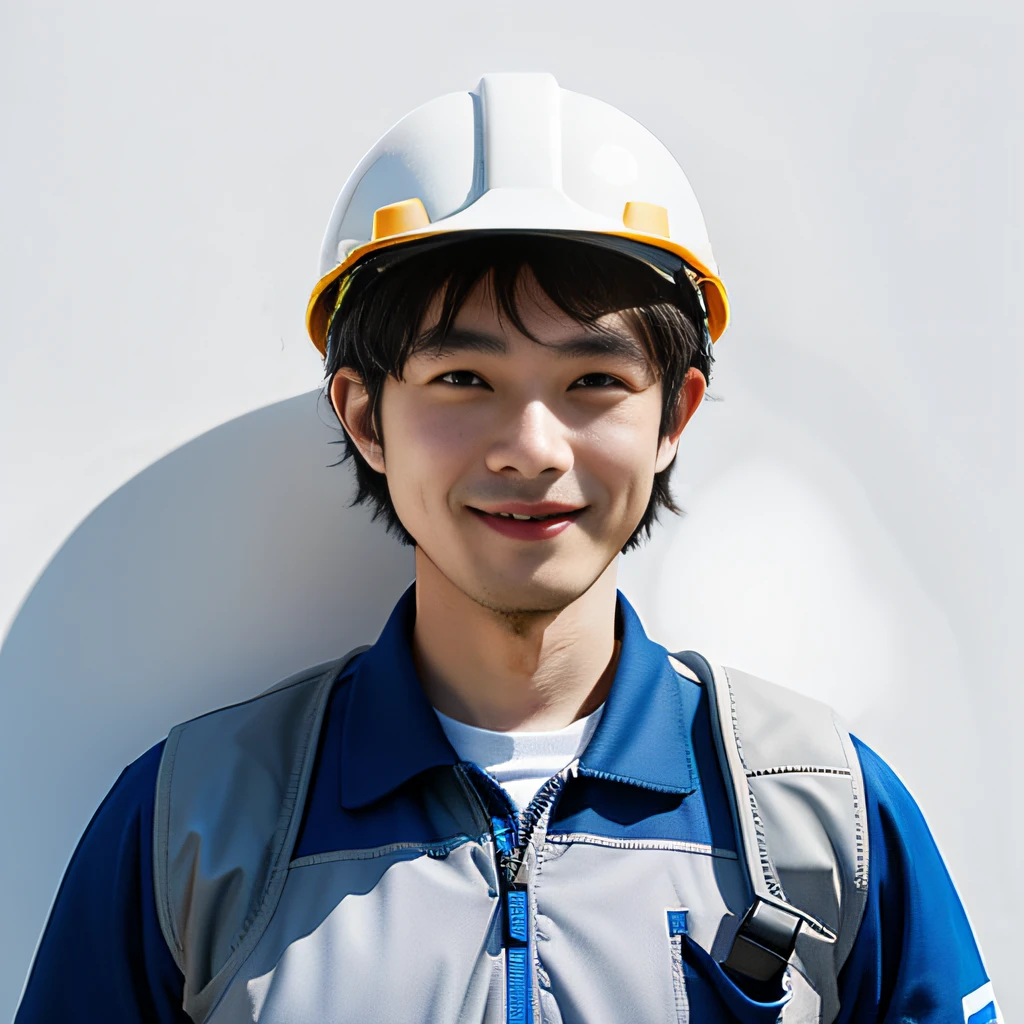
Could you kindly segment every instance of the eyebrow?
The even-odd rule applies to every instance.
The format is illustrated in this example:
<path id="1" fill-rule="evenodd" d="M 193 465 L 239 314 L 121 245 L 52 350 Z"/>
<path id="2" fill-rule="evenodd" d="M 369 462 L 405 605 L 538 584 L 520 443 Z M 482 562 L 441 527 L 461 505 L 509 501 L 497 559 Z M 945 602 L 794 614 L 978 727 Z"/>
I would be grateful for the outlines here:
<path id="1" fill-rule="evenodd" d="M 614 331 L 587 332 L 558 343 L 540 343 L 560 357 L 565 359 L 593 356 L 609 356 L 622 358 L 645 368 L 651 367 L 649 360 L 636 340 L 630 336 Z M 502 336 L 481 332 L 452 328 L 445 337 L 435 341 L 427 334 L 417 346 L 417 351 L 438 359 L 465 352 L 477 352 L 496 355 L 508 354 L 508 344 Z"/>

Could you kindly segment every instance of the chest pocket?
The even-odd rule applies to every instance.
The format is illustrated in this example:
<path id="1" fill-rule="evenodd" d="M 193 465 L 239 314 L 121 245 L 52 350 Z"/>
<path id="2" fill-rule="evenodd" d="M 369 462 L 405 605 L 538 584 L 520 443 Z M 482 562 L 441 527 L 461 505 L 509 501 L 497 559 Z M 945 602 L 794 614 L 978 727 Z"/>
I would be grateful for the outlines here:
<path id="1" fill-rule="evenodd" d="M 774 1024 L 783 1018 L 784 1010 L 792 998 L 792 987 L 788 975 L 780 982 L 756 992 L 740 988 L 711 956 L 692 940 L 688 933 L 686 909 L 667 911 L 671 965 L 677 1024 L 700 1023 L 718 1021 L 742 1024 Z"/>

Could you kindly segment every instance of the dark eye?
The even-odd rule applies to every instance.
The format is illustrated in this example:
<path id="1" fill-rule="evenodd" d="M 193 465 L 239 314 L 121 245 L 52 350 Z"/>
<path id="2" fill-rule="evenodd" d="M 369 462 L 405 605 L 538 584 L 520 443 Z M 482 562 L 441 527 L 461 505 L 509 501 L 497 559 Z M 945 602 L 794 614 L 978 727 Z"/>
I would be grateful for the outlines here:
<path id="1" fill-rule="evenodd" d="M 471 371 L 465 370 L 455 370 L 442 375 L 437 379 L 445 383 L 459 387 L 467 387 L 485 385 L 485 383 L 478 375 Z"/>
<path id="2" fill-rule="evenodd" d="M 598 372 L 587 374 L 576 380 L 572 386 L 574 387 L 593 388 L 604 388 L 618 386 L 623 386 L 621 381 L 610 374 Z"/>

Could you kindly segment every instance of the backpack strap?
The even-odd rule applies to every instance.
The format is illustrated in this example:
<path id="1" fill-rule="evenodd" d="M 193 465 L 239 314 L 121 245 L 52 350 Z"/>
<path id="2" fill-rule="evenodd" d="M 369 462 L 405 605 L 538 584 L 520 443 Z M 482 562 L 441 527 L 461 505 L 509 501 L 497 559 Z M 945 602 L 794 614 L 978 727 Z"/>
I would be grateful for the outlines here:
<path id="1" fill-rule="evenodd" d="M 185 979 L 183 1008 L 196 1022 L 207 1019 L 232 977 L 261 937 L 279 901 L 297 837 L 325 711 L 332 689 L 348 661 L 367 647 L 359 647 L 339 659 L 298 673 L 249 701 L 222 708 L 173 728 L 167 739 L 158 771 L 154 811 L 153 876 L 157 915 L 165 941 Z M 244 822 L 237 816 L 238 807 L 245 807 Z"/>
<path id="2" fill-rule="evenodd" d="M 866 907 L 869 848 L 863 801 L 864 786 L 860 765 L 849 734 L 832 709 L 819 702 L 737 670 L 713 665 L 695 652 L 687 651 L 671 656 L 693 672 L 710 693 L 711 722 L 754 899 L 738 928 L 726 965 L 763 981 L 788 960 L 804 975 L 821 1000 L 821 1021 L 833 1021 L 839 1012 L 838 977 L 854 943 Z"/>

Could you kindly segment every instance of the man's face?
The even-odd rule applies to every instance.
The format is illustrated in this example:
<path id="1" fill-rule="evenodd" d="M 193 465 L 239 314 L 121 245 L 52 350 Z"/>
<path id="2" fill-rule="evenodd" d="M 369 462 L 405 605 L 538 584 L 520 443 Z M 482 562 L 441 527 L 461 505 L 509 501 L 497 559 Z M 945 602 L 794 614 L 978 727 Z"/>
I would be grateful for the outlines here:
<path id="1" fill-rule="evenodd" d="M 632 534 L 647 508 L 654 475 L 671 462 L 690 400 L 703 390 L 703 376 L 683 389 L 679 429 L 659 441 L 663 393 L 640 344 L 618 313 L 603 317 L 600 332 L 585 328 L 561 312 L 528 275 L 523 283 L 519 305 L 524 324 L 542 344 L 538 344 L 499 318 L 487 283 L 480 285 L 464 304 L 440 353 L 434 346 L 408 359 L 402 381 L 387 377 L 381 402 L 383 458 L 375 468 L 384 470 L 397 515 L 424 554 L 451 583 L 476 602 L 500 612 L 557 611 L 578 598 L 595 582 Z M 421 329 L 428 330 L 439 316 L 439 300 L 427 312 Z"/>

